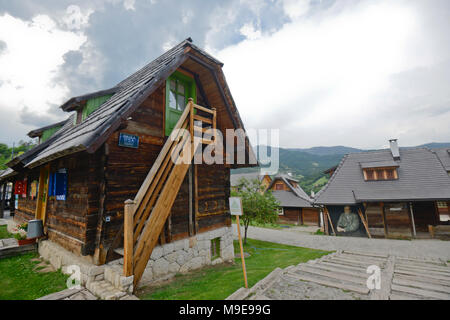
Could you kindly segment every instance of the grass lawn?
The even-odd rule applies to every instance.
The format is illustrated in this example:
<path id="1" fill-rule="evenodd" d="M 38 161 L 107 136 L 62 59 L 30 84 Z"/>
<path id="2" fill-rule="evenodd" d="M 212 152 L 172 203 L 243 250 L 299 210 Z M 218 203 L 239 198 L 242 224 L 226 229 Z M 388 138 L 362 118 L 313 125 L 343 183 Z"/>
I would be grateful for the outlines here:
<path id="1" fill-rule="evenodd" d="M 209 266 L 188 274 L 175 276 L 172 281 L 159 286 L 143 288 L 137 292 L 139 298 L 144 299 L 169 300 L 223 300 L 239 288 L 244 286 L 241 264 L 241 259 L 235 259 L 235 265 L 227 264 L 216 266 Z M 317 258 L 329 253 L 328 251 L 324 251 L 278 244 L 250 239 L 248 239 L 247 243 L 244 247 L 244 251 L 250 253 L 249 257 L 245 258 L 246 264 L 249 288 L 254 285 L 277 267 L 282 268 Z M 239 253 L 239 245 L 236 240 L 234 244 L 236 254 Z"/>
<path id="2" fill-rule="evenodd" d="M 39 256 L 35 252 L 22 255 L 8 258 L 0 259 L 0 300 L 32 300 L 61 290 L 66 289 L 66 281 L 68 277 L 59 271 L 53 272 L 41 273 L 37 272 L 36 266 L 40 262 L 30 260 Z"/>
<path id="3" fill-rule="evenodd" d="M 14 238 L 12 237 L 14 236 L 7 231 L 7 227 L 6 225 L 2 225 L 1 227 L 0 225 L 0 239 Z"/>

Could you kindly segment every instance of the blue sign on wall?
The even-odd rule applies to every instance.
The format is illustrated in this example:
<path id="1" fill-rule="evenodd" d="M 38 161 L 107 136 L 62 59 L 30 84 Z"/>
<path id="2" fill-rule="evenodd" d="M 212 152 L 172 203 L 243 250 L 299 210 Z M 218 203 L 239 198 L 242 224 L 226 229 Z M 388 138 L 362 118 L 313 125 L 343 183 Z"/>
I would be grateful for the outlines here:
<path id="1" fill-rule="evenodd" d="M 139 144 L 139 138 L 138 136 L 125 133 L 120 133 L 119 138 L 119 146 L 134 148 L 138 148 Z"/>

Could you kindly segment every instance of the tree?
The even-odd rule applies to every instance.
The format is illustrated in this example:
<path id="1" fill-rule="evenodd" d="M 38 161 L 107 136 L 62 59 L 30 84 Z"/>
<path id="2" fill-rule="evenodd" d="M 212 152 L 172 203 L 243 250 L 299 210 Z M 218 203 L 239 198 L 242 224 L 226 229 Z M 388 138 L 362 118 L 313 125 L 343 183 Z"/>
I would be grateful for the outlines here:
<path id="1" fill-rule="evenodd" d="M 242 201 L 243 211 L 242 220 L 244 224 L 244 244 L 246 243 L 248 227 L 252 221 L 258 223 L 275 223 L 278 217 L 277 210 L 280 207 L 278 202 L 270 190 L 264 192 L 264 187 L 261 182 L 257 179 L 250 181 L 245 179 L 241 179 L 238 186 L 238 191 L 232 191 L 232 196 L 241 197 Z"/>

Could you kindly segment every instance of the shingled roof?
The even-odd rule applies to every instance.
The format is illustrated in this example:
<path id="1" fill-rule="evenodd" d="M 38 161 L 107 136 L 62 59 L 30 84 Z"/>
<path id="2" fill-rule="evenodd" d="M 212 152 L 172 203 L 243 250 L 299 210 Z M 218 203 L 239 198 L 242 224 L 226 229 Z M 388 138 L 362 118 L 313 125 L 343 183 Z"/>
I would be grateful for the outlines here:
<path id="1" fill-rule="evenodd" d="M 450 149 L 448 148 L 438 148 L 434 149 L 431 149 L 435 152 L 442 163 L 447 172 L 450 172 Z"/>
<path id="2" fill-rule="evenodd" d="M 16 166 L 20 160 L 23 166 L 32 168 L 57 158 L 80 151 L 95 152 L 118 127 L 136 110 L 139 105 L 163 83 L 167 77 L 171 74 L 189 58 L 198 60 L 199 56 L 207 60 L 208 64 L 212 64 L 220 68 L 223 64 L 199 48 L 192 44 L 192 40 L 188 38 L 139 70 L 112 88 L 92 93 L 71 99 L 61 106 L 65 111 L 73 110 L 73 106 L 83 100 L 106 92 L 114 94 L 104 103 L 79 124 L 68 127 L 62 128 L 44 144 L 38 146 L 29 151 L 26 156 L 11 162 L 8 166 Z M 242 121 L 230 93 L 223 75 L 220 71 L 214 74 L 223 84 L 221 88 L 227 109 L 235 128 L 244 128 Z M 248 157 L 256 159 L 246 137 L 246 152 L 251 153 Z M 218 71 L 215 67 L 210 70 Z"/>
<path id="3" fill-rule="evenodd" d="M 397 201 L 446 200 L 450 199 L 450 179 L 436 153 L 428 148 L 409 148 L 400 150 L 400 160 L 396 161 L 398 176 L 398 180 L 376 181 L 365 181 L 360 163 L 376 162 L 393 164 L 392 154 L 389 149 L 368 152 L 364 152 L 345 155 L 327 184 L 316 195 L 314 204 L 331 205 L 340 205 L 376 201 Z"/>
<path id="4" fill-rule="evenodd" d="M 272 186 L 277 180 L 281 180 L 289 187 L 291 191 L 279 190 L 273 190 L 272 193 L 275 197 L 280 203 L 282 207 L 312 207 L 312 199 L 305 193 L 303 189 L 299 186 L 294 187 L 289 181 L 293 181 L 297 182 L 298 181 L 285 174 L 280 174 L 275 176 L 272 181 L 268 188 L 270 190 Z"/>

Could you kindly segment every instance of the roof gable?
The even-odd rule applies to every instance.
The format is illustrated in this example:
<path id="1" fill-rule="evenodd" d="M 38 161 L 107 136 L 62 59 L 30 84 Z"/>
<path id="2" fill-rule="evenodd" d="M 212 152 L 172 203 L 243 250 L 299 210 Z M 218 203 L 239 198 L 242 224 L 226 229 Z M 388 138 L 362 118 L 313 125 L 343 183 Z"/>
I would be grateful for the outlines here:
<path id="1" fill-rule="evenodd" d="M 202 50 L 192 44 L 190 39 L 186 39 L 124 80 L 108 91 L 114 92 L 113 96 L 92 113 L 81 123 L 55 135 L 46 146 L 33 154 L 34 158 L 24 165 L 34 167 L 65 155 L 80 151 L 95 152 L 108 138 L 142 103 L 150 95 L 162 84 L 168 76 L 189 59 L 201 64 L 209 69 L 219 88 L 225 104 L 225 108 L 234 128 L 244 128 L 242 121 L 235 105 L 221 69 L 222 63 L 218 61 Z M 103 95 L 106 91 L 101 91 L 94 93 L 71 99 L 62 106 L 64 110 L 72 110 L 73 106 L 87 97 L 91 98 L 97 95 Z M 245 141 L 246 151 L 249 159 L 256 159 L 247 137 Z"/>

